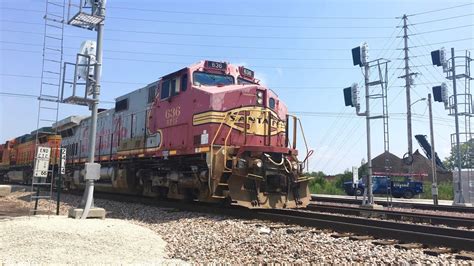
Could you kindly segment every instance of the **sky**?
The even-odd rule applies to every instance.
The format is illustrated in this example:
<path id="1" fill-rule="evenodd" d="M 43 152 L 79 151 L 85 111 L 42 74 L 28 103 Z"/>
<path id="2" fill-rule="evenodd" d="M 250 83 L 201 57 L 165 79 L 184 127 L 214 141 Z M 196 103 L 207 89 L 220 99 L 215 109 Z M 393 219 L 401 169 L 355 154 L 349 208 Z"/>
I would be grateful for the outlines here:
<path id="1" fill-rule="evenodd" d="M 432 87 L 446 81 L 441 69 L 432 66 L 429 53 L 442 47 L 455 48 L 457 54 L 474 49 L 474 3 L 470 1 L 414 0 L 378 0 L 284 1 L 280 0 L 202 1 L 122 1 L 108 0 L 105 24 L 101 101 L 101 108 L 111 108 L 115 98 L 155 81 L 165 75 L 201 60 L 225 61 L 252 69 L 263 84 L 274 90 L 287 105 L 290 111 L 301 118 L 308 145 L 315 153 L 310 159 L 309 170 L 335 174 L 359 165 L 362 159 L 366 159 L 366 143 L 365 118 L 356 116 L 354 108 L 344 106 L 342 90 L 355 82 L 362 85 L 363 77 L 360 67 L 352 65 L 351 49 L 364 42 L 368 42 L 370 59 L 384 58 L 390 60 L 388 67 L 388 96 L 390 151 L 401 158 L 407 150 L 405 81 L 397 77 L 404 74 L 402 26 L 401 16 L 407 13 L 409 26 L 409 49 L 411 71 L 419 73 L 411 92 L 411 103 L 428 96 Z M 39 95 L 43 45 L 45 0 L 0 0 L 0 143 L 36 129 L 38 102 L 33 95 Z M 440 103 L 433 103 L 436 150 L 442 159 L 449 155 L 451 135 L 454 131 L 454 120 Z M 83 40 L 95 39 L 95 32 L 66 26 L 64 37 L 64 61 L 73 62 Z M 430 135 L 426 100 L 413 104 L 413 134 Z M 372 120 L 372 157 L 384 152 L 382 120 Z M 89 111 L 86 107 L 61 104 L 59 117 L 64 118 L 70 115 L 88 115 Z M 374 114 L 382 112 L 381 100 L 371 102 L 371 109 Z M 414 150 L 421 148 L 413 137 Z M 300 137 L 298 149 L 305 150 Z M 463 89 L 465 84 L 459 81 L 457 87 Z M 371 81 L 379 76 L 374 72 Z M 375 94 L 381 88 L 374 88 Z"/>

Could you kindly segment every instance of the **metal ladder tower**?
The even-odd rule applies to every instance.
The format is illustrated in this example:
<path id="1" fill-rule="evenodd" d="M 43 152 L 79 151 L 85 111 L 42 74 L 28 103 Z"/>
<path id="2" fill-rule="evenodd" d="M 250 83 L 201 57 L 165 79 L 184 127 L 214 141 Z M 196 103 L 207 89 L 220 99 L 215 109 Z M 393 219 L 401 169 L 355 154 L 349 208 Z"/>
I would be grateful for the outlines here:
<path id="1" fill-rule="evenodd" d="M 474 192 L 471 186 L 473 162 L 473 148 L 474 142 L 471 127 L 471 123 L 470 118 L 474 115 L 472 95 L 470 89 L 470 82 L 472 79 L 470 72 L 470 64 L 473 60 L 470 56 L 470 52 L 466 50 L 464 55 L 456 56 L 454 48 L 451 48 L 451 57 L 447 64 L 446 78 L 453 81 L 453 95 L 449 97 L 449 115 L 454 116 L 455 118 L 456 133 L 451 134 L 451 144 L 452 150 L 456 150 L 457 156 L 457 170 L 455 173 L 458 177 L 455 183 L 455 193 L 454 204 L 466 204 L 473 203 L 474 197 Z M 464 129 L 459 130 L 459 118 L 464 119 Z M 457 88 L 458 81 L 463 81 L 465 88 Z M 462 151 L 462 146 L 466 146 L 466 150 Z M 461 158 L 466 158 L 463 163 Z"/>
<path id="2" fill-rule="evenodd" d="M 35 135 L 35 168 L 43 158 L 38 157 L 46 154 L 38 151 L 45 149 L 43 137 L 58 133 L 50 126 L 58 121 L 61 86 L 63 53 L 64 22 L 65 12 L 65 0 L 61 1 L 45 0 L 45 6 L 44 25 L 43 56 L 38 109 L 37 123 Z M 31 183 L 30 210 L 30 213 L 36 214 L 39 212 L 45 212 L 49 214 L 51 210 L 51 199 L 54 179 L 58 171 L 56 158 L 59 154 L 59 149 L 55 147 L 51 147 L 49 154 L 52 159 L 51 163 L 47 162 L 46 171 L 39 172 L 33 171 Z M 38 203 L 41 199 L 47 200 L 49 203 L 47 207 L 41 209 Z M 34 207 L 31 206 L 33 201 L 35 202 Z"/>

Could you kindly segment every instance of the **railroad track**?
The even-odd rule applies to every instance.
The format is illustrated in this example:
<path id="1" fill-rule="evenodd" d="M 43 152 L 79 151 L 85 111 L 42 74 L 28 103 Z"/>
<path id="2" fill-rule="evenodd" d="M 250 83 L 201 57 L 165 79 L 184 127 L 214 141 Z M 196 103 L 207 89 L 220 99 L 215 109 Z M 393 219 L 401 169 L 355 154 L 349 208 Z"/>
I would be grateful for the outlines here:
<path id="1" fill-rule="evenodd" d="M 391 207 L 408 208 L 426 210 L 440 211 L 451 212 L 470 213 L 474 213 L 474 207 L 453 206 L 449 205 L 435 205 L 418 203 L 400 202 L 391 202 Z M 336 198 L 327 197 L 312 196 L 312 201 L 323 202 L 338 203 L 351 204 L 355 204 L 360 205 L 363 201 L 360 199 Z M 375 201 L 376 204 L 388 207 L 389 203 L 386 201 Z"/>
<path id="2" fill-rule="evenodd" d="M 369 235 L 378 238 L 387 239 L 395 239 L 407 243 L 411 242 L 420 243 L 425 245 L 434 247 L 438 246 L 451 248 L 457 250 L 465 250 L 474 251 L 474 231 L 460 229 L 439 227 L 430 225 L 424 225 L 392 221 L 369 219 L 358 217 L 337 215 L 307 211 L 293 210 L 262 210 L 257 212 L 266 215 L 266 219 L 283 222 L 295 223 L 301 225 L 328 229 L 340 232 L 347 232 L 359 235 Z"/>
<path id="3" fill-rule="evenodd" d="M 400 221 L 404 221 L 416 223 L 424 223 L 434 225 L 444 225 L 452 227 L 457 227 L 474 228 L 474 219 L 464 217 L 448 216 L 429 214 L 424 214 L 401 211 L 386 210 L 366 209 L 357 207 L 341 206 L 314 204 L 310 204 L 307 208 L 308 210 L 329 213 L 333 213 L 365 217 L 377 218 Z"/>
<path id="4" fill-rule="evenodd" d="M 220 207 L 213 204 L 204 204 L 195 202 L 165 201 L 161 201 L 153 198 L 149 198 L 121 195 L 97 193 L 95 197 L 111 200 L 136 203 L 152 206 L 178 209 L 184 211 L 214 214 L 225 215 L 235 218 L 246 219 L 254 219 L 293 224 L 321 229 L 328 229 L 333 231 L 351 233 L 357 235 L 367 235 L 382 239 L 395 239 L 403 243 L 408 243 L 412 242 L 421 244 L 432 247 L 445 247 L 457 250 L 461 250 L 474 251 L 474 231 L 454 228 L 447 228 L 428 225 L 424 225 L 408 223 L 401 223 L 396 221 L 380 220 L 349 216 L 344 216 L 305 210 L 253 210 L 237 207 Z"/>

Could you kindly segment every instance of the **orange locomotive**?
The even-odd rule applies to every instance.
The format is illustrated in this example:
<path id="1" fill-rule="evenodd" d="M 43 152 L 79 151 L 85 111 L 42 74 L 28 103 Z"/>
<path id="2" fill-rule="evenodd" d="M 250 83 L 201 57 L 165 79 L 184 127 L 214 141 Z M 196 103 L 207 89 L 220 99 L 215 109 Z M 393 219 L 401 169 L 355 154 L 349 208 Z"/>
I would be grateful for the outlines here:
<path id="1" fill-rule="evenodd" d="M 24 135 L 8 141 L 4 144 L 0 144 L 0 181 L 2 177 L 6 181 L 26 184 L 30 184 L 32 179 L 32 175 L 35 156 L 36 131 L 34 131 L 29 134 Z M 51 155 L 50 166 L 57 166 L 59 159 L 59 154 L 58 150 L 61 145 L 61 136 L 54 134 L 52 128 L 43 128 L 39 129 L 38 137 L 38 141 L 41 146 L 51 147 Z"/>

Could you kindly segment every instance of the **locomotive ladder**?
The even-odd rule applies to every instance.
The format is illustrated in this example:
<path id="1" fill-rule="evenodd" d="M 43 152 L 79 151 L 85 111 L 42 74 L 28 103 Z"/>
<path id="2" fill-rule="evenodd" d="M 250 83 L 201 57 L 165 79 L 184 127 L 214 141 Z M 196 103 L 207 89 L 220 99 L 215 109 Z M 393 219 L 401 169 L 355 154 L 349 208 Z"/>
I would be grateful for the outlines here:
<path id="1" fill-rule="evenodd" d="M 63 44 L 66 0 L 45 0 L 44 30 L 42 67 L 38 110 L 35 149 L 35 163 L 38 162 L 38 147 L 44 147 L 42 137 L 52 134 L 57 134 L 57 130 L 52 128 L 52 124 L 57 123 L 59 110 L 63 54 Z M 40 177 L 33 171 L 31 183 L 30 210 L 29 214 L 45 213 L 49 214 L 51 212 L 53 183 L 58 171 L 57 167 L 58 147 L 53 146 L 50 152 L 51 157 L 47 173 L 47 177 Z M 49 202 L 43 207 L 37 203 L 41 200 L 45 200 Z"/>

